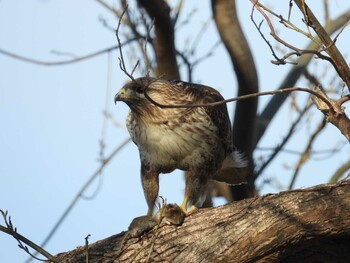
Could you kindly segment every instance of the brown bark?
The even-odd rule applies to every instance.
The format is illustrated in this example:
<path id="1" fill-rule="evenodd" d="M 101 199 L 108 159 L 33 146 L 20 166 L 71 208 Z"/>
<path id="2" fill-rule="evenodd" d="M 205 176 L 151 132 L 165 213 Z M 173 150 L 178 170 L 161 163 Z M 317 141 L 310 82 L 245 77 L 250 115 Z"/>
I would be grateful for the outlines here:
<path id="1" fill-rule="evenodd" d="M 336 126 L 349 142 L 350 142 L 350 120 L 343 110 L 339 115 L 337 112 L 330 112 L 327 114 L 326 115 L 326 120 Z"/>
<path id="2" fill-rule="evenodd" d="M 294 1 L 300 10 L 304 15 L 304 18 L 308 26 L 312 27 L 326 48 L 325 50 L 331 58 L 335 64 L 335 68 L 340 76 L 346 84 L 350 92 L 350 70 L 348 65 L 346 61 L 338 49 L 336 45 L 325 30 L 311 10 L 305 2 L 304 0 L 294 0 Z"/>
<path id="3" fill-rule="evenodd" d="M 241 28 L 237 15 L 236 2 L 231 0 L 212 0 L 212 9 L 215 22 L 221 38 L 227 50 L 235 71 L 238 84 L 238 96 L 254 93 L 258 92 L 258 78 L 253 58 L 247 41 Z M 232 192 L 234 200 L 240 200 L 245 198 L 254 196 L 255 192 L 253 169 L 253 159 L 252 155 L 255 144 L 256 117 L 258 98 L 253 98 L 236 102 L 236 105 L 232 132 L 233 136 L 233 142 L 236 147 L 245 154 L 250 164 L 249 171 L 250 178 L 247 178 L 247 184 L 239 186 L 232 187 Z"/>
<path id="4" fill-rule="evenodd" d="M 176 56 L 175 42 L 174 25 L 172 20 L 170 16 L 170 9 L 168 5 L 165 1 L 161 0 L 138 0 L 138 2 L 147 12 L 150 18 L 154 20 L 155 36 L 155 52 L 157 63 L 157 76 L 160 76 L 165 79 L 171 80 L 176 79 L 176 80 L 180 79 L 180 76 L 177 63 Z"/>
<path id="5" fill-rule="evenodd" d="M 198 212 L 186 218 L 182 226 L 161 224 L 158 230 L 154 229 L 146 235 L 139 238 L 127 237 L 127 231 L 89 245 L 89 262 L 234 262 L 350 262 L 350 181 L 343 181 L 336 184 L 323 185 L 302 190 L 297 190 L 248 199 L 216 208 L 202 209 Z M 64 262 L 85 262 L 85 247 L 80 247 L 75 250 L 58 255 L 58 259 Z"/>

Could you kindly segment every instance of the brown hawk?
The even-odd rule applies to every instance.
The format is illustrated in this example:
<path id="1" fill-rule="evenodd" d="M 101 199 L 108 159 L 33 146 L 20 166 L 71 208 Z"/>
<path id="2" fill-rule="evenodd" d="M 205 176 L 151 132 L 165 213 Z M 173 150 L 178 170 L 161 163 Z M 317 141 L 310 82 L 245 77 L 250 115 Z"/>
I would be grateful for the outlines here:
<path id="1" fill-rule="evenodd" d="M 236 151 L 232 143 L 230 121 L 226 104 L 210 107 L 178 108 L 160 108 L 153 103 L 145 96 L 145 92 L 153 100 L 160 104 L 169 105 L 208 103 L 224 100 L 219 92 L 212 88 L 207 86 L 179 81 L 173 81 L 144 77 L 128 82 L 115 96 L 114 101 L 124 101 L 130 108 L 126 123 L 129 132 L 133 141 L 138 147 L 141 160 L 141 177 L 143 189 L 148 206 L 148 211 L 147 215 L 152 216 L 159 188 L 159 173 L 169 173 L 176 169 L 185 170 L 185 194 L 181 209 L 186 213 L 188 208 L 200 207 L 204 201 L 210 179 L 232 183 L 236 182 L 235 178 L 228 178 L 221 173 L 225 168 L 236 167 L 243 167 L 247 165 L 241 154 Z"/>

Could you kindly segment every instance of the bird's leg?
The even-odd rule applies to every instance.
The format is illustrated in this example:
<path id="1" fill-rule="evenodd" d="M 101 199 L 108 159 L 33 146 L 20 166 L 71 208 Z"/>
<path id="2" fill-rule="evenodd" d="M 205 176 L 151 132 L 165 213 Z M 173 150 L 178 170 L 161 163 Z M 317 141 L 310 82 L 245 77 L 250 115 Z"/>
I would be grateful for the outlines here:
<path id="1" fill-rule="evenodd" d="M 198 208 L 196 206 L 192 205 L 191 206 L 189 210 L 187 210 L 189 200 L 189 196 L 187 195 L 185 195 L 184 199 L 180 207 L 180 209 L 186 214 L 184 215 L 189 215 L 198 210 Z"/>
<path id="2" fill-rule="evenodd" d="M 134 219 L 131 223 L 129 227 L 129 232 L 132 237 L 140 237 L 143 233 L 147 232 L 154 227 L 158 222 L 152 217 L 153 213 L 153 209 L 158 195 L 159 185 L 159 181 L 158 179 L 159 173 L 151 169 L 147 166 L 142 164 L 141 167 L 141 179 L 145 197 L 148 205 L 148 210 L 147 215 L 138 217 Z"/>
<path id="3" fill-rule="evenodd" d="M 185 194 L 184 199 L 180 207 L 187 216 L 197 210 L 203 204 L 205 197 L 208 184 L 209 177 L 205 171 L 190 171 L 185 172 L 186 183 L 185 190 Z M 186 209 L 190 206 L 189 210 Z"/>
<path id="4" fill-rule="evenodd" d="M 142 185 L 148 208 L 147 216 L 148 216 L 152 217 L 155 204 L 158 195 L 159 187 L 159 173 L 153 170 L 148 166 L 142 164 L 141 167 L 141 177 Z"/>

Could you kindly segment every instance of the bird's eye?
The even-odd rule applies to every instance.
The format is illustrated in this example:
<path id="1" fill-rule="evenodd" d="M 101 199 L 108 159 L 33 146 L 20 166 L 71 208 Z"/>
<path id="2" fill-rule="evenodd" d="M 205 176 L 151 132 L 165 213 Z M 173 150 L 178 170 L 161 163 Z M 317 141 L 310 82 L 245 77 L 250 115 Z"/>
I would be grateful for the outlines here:
<path id="1" fill-rule="evenodd" d="M 137 86 L 135 89 L 136 92 L 139 93 L 143 93 L 143 88 L 141 86 Z"/>

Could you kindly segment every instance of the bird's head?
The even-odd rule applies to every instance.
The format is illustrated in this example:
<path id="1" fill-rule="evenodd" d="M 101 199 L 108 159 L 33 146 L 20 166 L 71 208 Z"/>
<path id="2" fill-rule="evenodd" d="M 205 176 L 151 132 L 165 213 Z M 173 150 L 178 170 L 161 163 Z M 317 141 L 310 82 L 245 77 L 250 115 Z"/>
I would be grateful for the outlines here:
<path id="1" fill-rule="evenodd" d="M 121 88 L 114 98 L 114 102 L 121 101 L 125 102 L 129 106 L 132 111 L 136 112 L 140 115 L 144 115 L 146 113 L 150 114 L 151 112 L 154 113 L 158 110 L 153 109 L 158 108 L 145 96 L 145 92 L 147 92 L 147 95 L 158 100 L 163 101 L 163 96 L 164 92 L 162 88 L 162 84 L 166 83 L 166 81 L 160 80 L 154 78 L 146 77 L 138 78 L 127 83 Z"/>
<path id="2" fill-rule="evenodd" d="M 114 99 L 115 104 L 118 101 L 122 101 L 128 104 L 131 103 L 138 103 L 144 99 L 145 99 L 144 92 L 148 85 L 147 84 L 142 78 L 140 78 L 129 82 L 124 85 L 115 96 Z"/>

